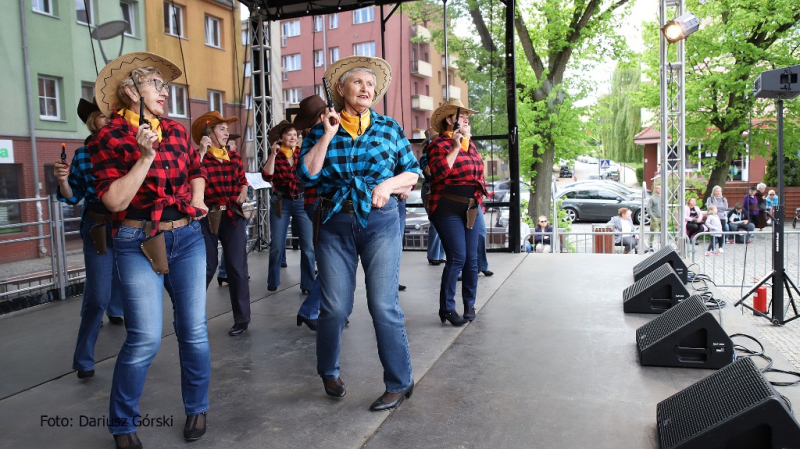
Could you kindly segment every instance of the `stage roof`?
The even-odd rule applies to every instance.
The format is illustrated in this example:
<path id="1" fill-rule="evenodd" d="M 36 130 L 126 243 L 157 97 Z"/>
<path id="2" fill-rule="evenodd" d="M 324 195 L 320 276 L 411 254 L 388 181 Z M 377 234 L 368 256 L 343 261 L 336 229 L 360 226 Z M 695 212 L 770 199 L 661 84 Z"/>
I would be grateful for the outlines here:
<path id="1" fill-rule="evenodd" d="M 327 14 L 353 10 L 369 6 L 393 5 L 406 2 L 395 0 L 391 1 L 385 0 L 322 0 L 308 1 L 286 0 L 240 0 L 240 2 L 249 8 L 251 12 L 256 9 L 265 17 L 269 20 L 281 20 L 306 16 L 323 15 Z"/>

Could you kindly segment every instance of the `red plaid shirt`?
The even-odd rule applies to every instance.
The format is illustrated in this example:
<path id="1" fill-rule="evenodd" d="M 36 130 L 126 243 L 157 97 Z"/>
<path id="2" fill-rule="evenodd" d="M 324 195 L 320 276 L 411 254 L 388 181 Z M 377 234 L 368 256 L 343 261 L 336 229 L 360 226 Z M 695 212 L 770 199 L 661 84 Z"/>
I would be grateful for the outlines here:
<path id="1" fill-rule="evenodd" d="M 431 174 L 431 185 L 427 196 L 430 214 L 434 212 L 444 190 L 446 186 L 475 186 L 475 200 L 482 205 L 482 197 L 487 195 L 484 183 L 484 166 L 481 157 L 472 141 L 469 144 L 469 151 L 465 152 L 460 149 L 452 167 L 447 164 L 446 156 L 453 149 L 452 139 L 442 134 L 430 143 L 428 155 L 428 164 Z"/>
<path id="2" fill-rule="evenodd" d="M 296 173 L 296 169 L 298 165 L 299 156 L 301 151 L 300 147 L 295 147 L 293 155 L 294 165 L 290 165 L 288 160 L 284 154 L 279 151 L 275 159 L 273 175 L 269 175 L 262 171 L 262 179 L 273 184 L 273 190 L 281 192 L 283 194 L 287 194 L 294 198 L 303 193 L 305 189 L 304 185 L 299 182 Z"/>
<path id="3" fill-rule="evenodd" d="M 235 151 L 228 151 L 229 161 L 218 159 L 207 153 L 203 159 L 202 163 L 208 173 L 208 180 L 205 190 L 205 199 L 204 201 L 207 206 L 227 206 L 227 215 L 234 221 L 234 210 L 239 210 L 241 213 L 241 207 L 236 201 L 242 190 L 242 187 L 248 185 L 245 175 L 242 157 Z"/>
<path id="4" fill-rule="evenodd" d="M 190 205 L 192 198 L 192 189 L 189 181 L 198 178 L 208 179 L 207 173 L 200 161 L 199 153 L 189 144 L 187 131 L 180 124 L 171 120 L 162 118 L 160 122 L 162 137 L 156 156 L 144 181 L 131 201 L 128 210 L 150 210 L 155 235 L 164 208 L 173 205 L 180 211 L 194 217 L 201 217 L 205 212 Z M 112 183 L 127 174 L 142 154 L 135 139 L 138 128 L 133 126 L 115 112 L 111 117 L 107 126 L 100 129 L 96 138 L 89 142 L 89 150 L 93 166 L 93 174 L 97 180 L 95 189 L 98 197 L 102 199 Z M 125 218 L 127 210 L 113 214 L 115 222 L 120 222 Z"/>
<path id="5" fill-rule="evenodd" d="M 316 187 L 306 187 L 304 191 L 304 206 L 312 205 L 319 197 Z"/>

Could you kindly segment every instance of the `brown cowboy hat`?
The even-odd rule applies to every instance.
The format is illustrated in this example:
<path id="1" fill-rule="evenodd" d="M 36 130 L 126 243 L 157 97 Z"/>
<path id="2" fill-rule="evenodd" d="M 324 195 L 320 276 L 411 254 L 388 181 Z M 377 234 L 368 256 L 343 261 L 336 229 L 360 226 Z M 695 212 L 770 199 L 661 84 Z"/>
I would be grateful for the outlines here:
<path id="1" fill-rule="evenodd" d="M 123 79 L 130 77 L 132 70 L 139 68 L 152 67 L 160 71 L 164 82 L 168 83 L 179 77 L 183 73 L 176 65 L 164 57 L 148 52 L 133 52 L 119 57 L 108 63 L 99 73 L 95 85 L 95 100 L 100 110 L 106 117 L 110 117 L 113 110 L 121 109 L 124 105 L 117 95 L 118 86 Z"/>
<path id="2" fill-rule="evenodd" d="M 461 114 L 471 115 L 479 111 L 467 109 L 459 99 L 451 99 L 437 108 L 432 114 L 431 119 L 431 128 L 438 133 L 442 133 L 443 131 L 441 127 L 443 120 L 447 117 L 456 114 L 458 109 L 461 108 Z"/>
<path id="3" fill-rule="evenodd" d="M 294 121 L 295 128 L 299 130 L 304 130 L 312 127 L 319 116 L 324 112 L 327 107 L 326 102 L 316 94 L 305 98 L 300 102 L 299 107 L 300 111 L 295 118 Z"/>
<path id="4" fill-rule="evenodd" d="M 86 124 L 89 117 L 92 113 L 100 111 L 99 107 L 95 101 L 90 102 L 82 98 L 81 98 L 78 105 L 77 109 L 77 113 L 82 122 Z"/>
<path id="5" fill-rule="evenodd" d="M 283 120 L 278 124 L 272 127 L 268 133 L 268 140 L 270 143 L 274 143 L 280 139 L 280 138 L 287 129 L 291 128 L 298 129 L 293 123 L 286 120 Z"/>
<path id="6" fill-rule="evenodd" d="M 234 116 L 227 119 L 223 118 L 219 112 L 215 111 L 211 111 L 202 115 L 193 121 L 191 128 L 191 134 L 194 142 L 199 145 L 200 141 L 204 134 L 206 125 L 210 126 L 211 128 L 220 123 L 230 123 L 238 121 L 238 117 Z"/>
<path id="7" fill-rule="evenodd" d="M 388 62 L 380 58 L 364 56 L 351 56 L 339 60 L 331 64 L 325 72 L 325 77 L 330 85 L 332 100 L 337 110 L 341 110 L 344 106 L 344 99 L 339 93 L 336 84 L 343 74 L 354 68 L 367 68 L 373 71 L 376 76 L 376 82 L 374 96 L 371 106 L 376 105 L 386 92 L 391 81 L 391 68 Z"/>

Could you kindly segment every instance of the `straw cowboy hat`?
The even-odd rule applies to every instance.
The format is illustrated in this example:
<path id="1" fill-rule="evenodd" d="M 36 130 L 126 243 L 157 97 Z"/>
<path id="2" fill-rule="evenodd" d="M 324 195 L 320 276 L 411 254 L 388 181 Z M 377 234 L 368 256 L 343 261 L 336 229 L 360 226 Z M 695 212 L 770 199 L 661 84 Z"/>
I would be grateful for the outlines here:
<path id="1" fill-rule="evenodd" d="M 268 134 L 268 141 L 273 144 L 280 139 L 285 130 L 289 128 L 297 128 L 293 123 L 286 120 L 283 120 L 278 124 L 271 128 Z"/>
<path id="2" fill-rule="evenodd" d="M 325 72 L 325 77 L 330 85 L 332 100 L 337 110 L 343 109 L 344 105 L 344 99 L 339 93 L 336 84 L 343 74 L 354 68 L 367 68 L 373 71 L 376 76 L 376 82 L 374 96 L 371 106 L 376 105 L 386 92 L 391 81 L 391 68 L 387 61 L 377 57 L 359 56 L 351 56 L 339 60 L 331 64 Z"/>
<path id="3" fill-rule="evenodd" d="M 467 109 L 459 99 L 451 99 L 439 107 L 432 113 L 431 120 L 431 128 L 438 133 L 442 133 L 443 131 L 441 127 L 443 120 L 447 117 L 456 114 L 458 109 L 461 108 L 461 114 L 465 114 L 468 116 L 479 111 Z"/>
<path id="4" fill-rule="evenodd" d="M 234 116 L 226 119 L 222 117 L 220 113 L 216 111 L 211 111 L 202 115 L 193 121 L 191 128 L 191 134 L 194 142 L 199 145 L 200 141 L 204 134 L 207 123 L 212 128 L 216 125 L 223 122 L 228 124 L 238 121 L 238 117 Z"/>
<path id="5" fill-rule="evenodd" d="M 302 100 L 299 105 L 300 112 L 297 115 L 294 120 L 295 127 L 299 130 L 304 130 L 312 127 L 317 118 L 324 112 L 327 107 L 326 103 L 322 98 L 317 95 L 312 95 Z"/>
<path id="6" fill-rule="evenodd" d="M 117 94 L 117 90 L 121 81 L 130 76 L 132 71 L 138 68 L 153 67 L 161 72 L 164 83 L 168 83 L 179 77 L 183 73 L 176 65 L 162 56 L 147 52 L 132 52 L 119 57 L 110 62 L 100 71 L 95 84 L 95 100 L 100 110 L 106 117 L 110 117 L 113 110 L 118 110 L 124 106 Z"/>
<path id="7" fill-rule="evenodd" d="M 100 111 L 95 100 L 91 102 L 81 98 L 78 105 L 77 109 L 77 113 L 79 117 L 83 123 L 87 123 L 88 118 L 93 112 Z"/>

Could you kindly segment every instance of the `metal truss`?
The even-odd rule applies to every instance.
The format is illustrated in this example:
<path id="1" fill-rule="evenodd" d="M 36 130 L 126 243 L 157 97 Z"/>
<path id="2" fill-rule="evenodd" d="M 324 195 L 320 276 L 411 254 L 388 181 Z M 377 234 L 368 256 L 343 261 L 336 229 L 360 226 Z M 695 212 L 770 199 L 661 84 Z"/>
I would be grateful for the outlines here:
<path id="1" fill-rule="evenodd" d="M 267 136 L 268 130 L 274 125 L 273 108 L 273 90 L 270 77 L 271 73 L 271 61 L 270 22 L 260 15 L 256 8 L 252 8 L 249 29 L 251 46 L 252 66 L 251 88 L 253 101 L 254 137 L 254 147 L 256 164 L 254 168 L 257 172 L 266 160 L 269 150 Z M 268 249 L 270 240 L 269 217 L 269 189 L 261 189 L 256 191 L 257 200 L 256 229 L 256 240 L 253 249 L 259 251 Z"/>

